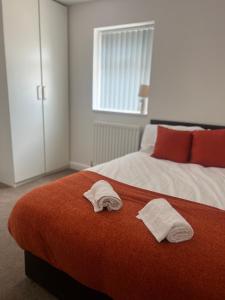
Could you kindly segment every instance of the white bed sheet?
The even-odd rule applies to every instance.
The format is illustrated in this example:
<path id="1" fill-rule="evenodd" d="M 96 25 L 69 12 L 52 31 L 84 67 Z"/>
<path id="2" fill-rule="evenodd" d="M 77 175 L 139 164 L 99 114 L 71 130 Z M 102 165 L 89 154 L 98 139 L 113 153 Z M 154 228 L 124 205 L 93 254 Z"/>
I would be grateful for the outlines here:
<path id="1" fill-rule="evenodd" d="M 179 164 L 174 162 L 152 158 L 149 154 L 141 152 L 136 152 L 114 160 L 88 169 L 121 182 L 137 187 L 189 200 L 205 204 L 222 209 L 225 209 L 225 169 L 219 168 L 205 168 L 199 165 L 191 164 Z"/>

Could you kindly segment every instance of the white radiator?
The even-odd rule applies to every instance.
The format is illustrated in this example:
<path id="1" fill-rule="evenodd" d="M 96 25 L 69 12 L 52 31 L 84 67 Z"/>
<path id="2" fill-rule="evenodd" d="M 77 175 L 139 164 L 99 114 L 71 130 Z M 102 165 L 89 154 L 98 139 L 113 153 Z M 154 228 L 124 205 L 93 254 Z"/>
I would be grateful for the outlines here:
<path id="1" fill-rule="evenodd" d="M 121 124 L 98 121 L 94 123 L 94 127 L 93 156 L 93 164 L 95 165 L 101 163 L 106 162 L 111 160 L 133 152 L 138 151 L 139 147 L 140 137 L 141 128 L 138 126 L 134 126 Z"/>

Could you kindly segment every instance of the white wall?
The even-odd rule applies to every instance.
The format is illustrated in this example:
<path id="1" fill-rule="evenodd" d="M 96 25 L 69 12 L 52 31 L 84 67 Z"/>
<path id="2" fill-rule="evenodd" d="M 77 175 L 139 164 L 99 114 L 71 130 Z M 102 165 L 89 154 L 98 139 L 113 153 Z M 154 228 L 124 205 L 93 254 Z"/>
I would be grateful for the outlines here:
<path id="1" fill-rule="evenodd" d="M 2 15 L 2 11 L 1 0 L 0 3 L 0 182 L 8 184 L 14 184 L 13 172 L 12 151 L 11 147 L 10 124 L 9 117 L 8 96 L 7 90 L 6 71 L 5 61 L 4 44 L 3 34 Z"/>
<path id="2" fill-rule="evenodd" d="M 142 125 L 148 123 L 151 118 L 199 122 L 225 125 L 225 0 L 108 0 L 74 5 L 70 9 L 70 29 L 71 115 L 71 161 L 87 164 L 91 162 L 92 132 L 92 124 L 95 119 L 109 120 Z M 95 27 L 145 21 L 155 20 L 156 24 L 153 58 L 151 90 L 149 113 L 148 117 L 99 113 L 95 113 L 91 111 L 92 99 L 92 64 L 93 42 L 93 28 Z"/>

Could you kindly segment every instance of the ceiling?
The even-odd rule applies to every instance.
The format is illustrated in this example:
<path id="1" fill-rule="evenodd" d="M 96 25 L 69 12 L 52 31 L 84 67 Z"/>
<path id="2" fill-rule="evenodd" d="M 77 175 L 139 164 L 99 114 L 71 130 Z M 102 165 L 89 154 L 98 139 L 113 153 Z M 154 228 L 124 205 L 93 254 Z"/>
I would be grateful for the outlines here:
<path id="1" fill-rule="evenodd" d="M 71 5 L 77 3 L 88 2 L 95 1 L 93 0 L 58 0 L 56 1 L 60 2 L 64 4 Z"/>

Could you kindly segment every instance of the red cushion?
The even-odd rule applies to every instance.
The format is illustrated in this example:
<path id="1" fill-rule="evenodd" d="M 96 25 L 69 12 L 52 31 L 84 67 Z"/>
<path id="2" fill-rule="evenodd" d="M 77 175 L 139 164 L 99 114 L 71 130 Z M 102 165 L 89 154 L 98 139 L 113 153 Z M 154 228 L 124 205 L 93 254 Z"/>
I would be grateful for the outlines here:
<path id="1" fill-rule="evenodd" d="M 192 138 L 192 132 L 190 131 L 182 131 L 170 129 L 164 127 L 158 126 L 158 132 L 154 152 L 152 155 L 153 157 L 163 159 L 169 160 L 181 163 L 186 163 L 189 161 L 191 148 Z"/>
<path id="2" fill-rule="evenodd" d="M 208 167 L 221 167 L 225 168 L 225 130 L 223 129 L 221 130 L 213 130 L 197 131 L 193 132 L 193 140 L 191 156 L 191 163 L 201 164 L 202 165 Z"/>

